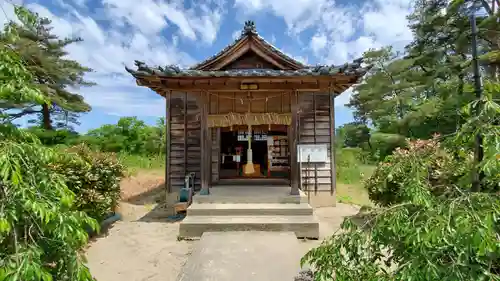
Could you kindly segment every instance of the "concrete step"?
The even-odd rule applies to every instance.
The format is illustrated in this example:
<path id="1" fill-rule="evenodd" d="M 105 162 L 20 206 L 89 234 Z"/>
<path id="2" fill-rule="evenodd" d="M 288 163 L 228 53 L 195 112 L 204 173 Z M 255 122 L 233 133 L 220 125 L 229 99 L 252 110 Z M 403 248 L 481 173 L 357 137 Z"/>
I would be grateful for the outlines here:
<path id="1" fill-rule="evenodd" d="M 234 196 L 228 195 L 213 195 L 215 194 L 207 195 L 202 195 L 196 194 L 193 198 L 193 203 L 223 203 L 221 204 L 230 203 L 272 203 L 286 203 L 295 204 L 304 203 L 308 203 L 308 199 L 305 194 L 297 195 L 268 195 L 264 194 L 252 196 L 244 196 L 238 195 Z"/>
<path id="2" fill-rule="evenodd" d="M 204 204 L 194 203 L 187 209 L 187 216 L 267 216 L 302 216 L 313 215 L 313 209 L 308 203 L 292 204 L 257 204 L 251 203 L 239 204 L 229 203 L 225 204 L 219 203 L 208 203 Z"/>
<path id="3" fill-rule="evenodd" d="M 201 237 L 204 232 L 216 232 L 239 231 L 293 231 L 298 238 L 304 238 L 319 239 L 319 223 L 313 214 L 305 216 L 188 216 L 180 223 L 179 230 L 179 236 L 182 238 L 194 238 Z"/>

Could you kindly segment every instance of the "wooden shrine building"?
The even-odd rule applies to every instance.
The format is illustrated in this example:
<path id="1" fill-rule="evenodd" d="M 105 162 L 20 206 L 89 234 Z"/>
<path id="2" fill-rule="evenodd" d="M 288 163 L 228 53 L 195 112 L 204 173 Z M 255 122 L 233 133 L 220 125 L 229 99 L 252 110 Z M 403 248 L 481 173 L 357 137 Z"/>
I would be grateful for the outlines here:
<path id="1" fill-rule="evenodd" d="M 166 185 L 168 192 L 176 191 L 184 185 L 185 176 L 190 173 L 196 173 L 195 190 L 201 190 L 200 194 L 208 194 L 210 187 L 226 179 L 241 181 L 259 179 L 289 179 L 292 194 L 297 194 L 306 182 L 310 190 L 335 192 L 334 117 L 334 98 L 358 81 L 368 70 L 361 66 L 361 59 L 339 66 L 309 66 L 291 58 L 259 36 L 252 21 L 247 21 L 240 37 L 217 54 L 191 68 L 183 69 L 173 65 L 152 68 L 139 61 L 135 62 L 137 69 L 127 69 L 136 79 L 138 85 L 148 87 L 166 98 L 166 130 L 167 138 Z M 324 144 L 328 150 L 326 162 L 318 163 L 298 163 L 298 144 Z"/>

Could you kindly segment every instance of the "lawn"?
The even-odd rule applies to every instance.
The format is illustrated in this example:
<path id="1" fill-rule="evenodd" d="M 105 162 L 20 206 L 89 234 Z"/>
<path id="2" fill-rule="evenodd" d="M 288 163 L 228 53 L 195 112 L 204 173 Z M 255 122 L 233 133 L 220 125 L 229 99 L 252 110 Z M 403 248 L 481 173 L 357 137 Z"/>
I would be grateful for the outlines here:
<path id="1" fill-rule="evenodd" d="M 351 180 L 347 183 L 337 180 L 337 201 L 342 203 L 346 203 L 353 204 L 361 206 L 373 206 L 373 203 L 369 199 L 367 191 L 363 186 L 363 181 L 369 178 L 373 172 L 376 166 L 366 165 L 360 165 L 359 169 L 362 175 L 362 179 L 355 180 Z"/>

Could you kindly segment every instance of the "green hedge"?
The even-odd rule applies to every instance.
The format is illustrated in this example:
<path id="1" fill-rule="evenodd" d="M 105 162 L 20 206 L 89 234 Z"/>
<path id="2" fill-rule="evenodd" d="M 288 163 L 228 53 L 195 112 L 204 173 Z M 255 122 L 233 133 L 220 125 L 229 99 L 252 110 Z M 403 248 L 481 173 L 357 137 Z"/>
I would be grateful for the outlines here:
<path id="1" fill-rule="evenodd" d="M 98 220 L 102 220 L 111 213 L 115 211 L 120 195 L 120 181 L 124 174 L 124 167 L 118 160 L 114 154 L 98 152 L 92 150 L 84 145 L 79 145 L 63 150 L 67 153 L 62 157 L 52 166 L 55 171 L 64 176 L 66 184 L 71 191 L 75 193 L 75 202 L 74 207 L 79 210 L 84 211 L 90 216 Z"/>

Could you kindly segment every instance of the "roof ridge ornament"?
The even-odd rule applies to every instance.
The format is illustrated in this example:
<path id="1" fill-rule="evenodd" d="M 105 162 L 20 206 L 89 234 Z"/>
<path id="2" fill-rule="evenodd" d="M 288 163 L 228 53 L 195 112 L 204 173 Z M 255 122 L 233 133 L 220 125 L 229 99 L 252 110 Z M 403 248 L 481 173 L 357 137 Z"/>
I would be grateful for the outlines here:
<path id="1" fill-rule="evenodd" d="M 244 27 L 242 31 L 242 36 L 255 34 L 256 36 L 257 34 L 257 32 L 255 22 L 250 20 L 246 20 L 248 21 L 245 21 Z"/>

